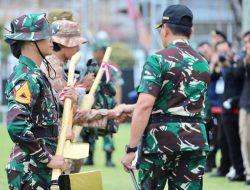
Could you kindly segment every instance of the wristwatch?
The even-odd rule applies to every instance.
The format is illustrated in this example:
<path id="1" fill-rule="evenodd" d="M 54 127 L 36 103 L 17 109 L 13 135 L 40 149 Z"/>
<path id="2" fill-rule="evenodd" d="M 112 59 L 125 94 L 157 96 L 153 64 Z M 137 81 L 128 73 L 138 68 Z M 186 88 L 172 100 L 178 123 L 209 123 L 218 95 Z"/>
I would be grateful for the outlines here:
<path id="1" fill-rule="evenodd" d="M 137 150 L 137 146 L 133 148 L 129 147 L 129 145 L 126 145 L 125 149 L 126 153 L 136 152 Z"/>

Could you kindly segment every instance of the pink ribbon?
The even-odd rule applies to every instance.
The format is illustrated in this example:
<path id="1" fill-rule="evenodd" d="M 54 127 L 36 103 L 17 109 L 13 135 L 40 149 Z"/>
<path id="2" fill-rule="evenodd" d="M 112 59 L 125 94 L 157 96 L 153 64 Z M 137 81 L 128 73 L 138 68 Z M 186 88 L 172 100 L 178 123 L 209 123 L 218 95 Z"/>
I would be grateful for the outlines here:
<path id="1" fill-rule="evenodd" d="M 111 67 L 114 71 L 118 72 L 119 71 L 119 67 L 116 65 L 109 62 L 104 62 L 103 61 L 102 66 L 105 70 L 106 79 L 106 83 L 108 83 L 111 79 L 112 76 L 110 68 L 111 70 Z"/>

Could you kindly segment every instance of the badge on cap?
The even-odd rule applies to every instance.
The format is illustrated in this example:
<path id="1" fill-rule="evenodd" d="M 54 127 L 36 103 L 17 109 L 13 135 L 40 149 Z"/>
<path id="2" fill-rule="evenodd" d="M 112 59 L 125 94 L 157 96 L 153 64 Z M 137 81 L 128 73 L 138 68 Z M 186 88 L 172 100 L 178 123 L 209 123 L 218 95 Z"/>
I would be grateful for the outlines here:
<path id="1" fill-rule="evenodd" d="M 163 16 L 163 20 L 169 20 L 169 17 L 167 16 Z"/>
<path id="2" fill-rule="evenodd" d="M 31 101 L 31 94 L 30 89 L 28 84 L 28 80 L 27 82 L 26 80 L 22 86 L 21 85 L 19 89 L 15 91 L 15 97 L 14 97 L 16 101 L 24 104 L 29 104 Z"/>

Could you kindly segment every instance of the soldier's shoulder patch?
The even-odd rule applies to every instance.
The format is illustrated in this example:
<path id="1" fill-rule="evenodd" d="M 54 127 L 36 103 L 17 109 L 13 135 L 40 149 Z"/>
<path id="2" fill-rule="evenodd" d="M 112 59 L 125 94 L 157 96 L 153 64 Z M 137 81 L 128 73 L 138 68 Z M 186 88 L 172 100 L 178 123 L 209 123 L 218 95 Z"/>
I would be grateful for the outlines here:
<path id="1" fill-rule="evenodd" d="M 26 81 L 16 90 L 15 91 L 14 99 L 18 102 L 25 104 L 30 104 L 32 99 L 32 94 L 31 94 L 29 86 L 28 81 Z"/>

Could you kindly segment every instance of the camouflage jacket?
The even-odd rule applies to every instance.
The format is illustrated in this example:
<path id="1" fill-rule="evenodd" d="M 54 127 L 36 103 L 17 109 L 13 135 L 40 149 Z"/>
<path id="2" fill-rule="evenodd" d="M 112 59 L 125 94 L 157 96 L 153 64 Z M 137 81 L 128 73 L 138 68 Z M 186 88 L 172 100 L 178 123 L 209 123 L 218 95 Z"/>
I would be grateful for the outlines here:
<path id="1" fill-rule="evenodd" d="M 60 60 L 57 56 L 52 54 L 52 55 L 46 57 L 46 58 L 49 62 L 53 68 L 56 72 L 56 76 L 54 80 L 50 79 L 50 83 L 51 83 L 53 89 L 58 93 L 60 93 L 65 86 L 67 86 L 67 81 L 64 80 L 63 75 L 63 67 L 66 66 L 66 63 Z M 48 72 L 44 64 L 45 63 L 42 63 L 41 68 L 44 73 L 48 76 Z"/>
<path id="2" fill-rule="evenodd" d="M 98 109 L 111 109 L 115 107 L 117 103 L 116 104 L 115 95 L 115 87 L 111 81 L 107 83 L 106 84 L 106 79 L 104 75 L 97 89 L 95 96 L 95 103 L 93 107 L 93 108 Z M 91 73 L 97 74 L 98 70 L 99 71 L 100 66 L 99 62 L 98 64 L 95 60 L 90 59 L 87 64 L 87 69 L 86 74 Z M 108 120 L 107 124 L 107 128 L 118 128 L 118 124 L 111 120 Z"/>
<path id="3" fill-rule="evenodd" d="M 204 103 L 207 91 L 207 86 L 209 82 L 209 68 L 206 60 L 202 57 L 190 46 L 188 41 L 179 39 L 171 43 L 164 49 L 149 57 L 146 62 L 143 70 L 140 84 L 138 89 L 138 93 L 145 93 L 153 95 L 156 99 L 151 114 L 167 114 L 194 117 L 204 117 Z M 143 149 L 145 153 L 168 152 L 196 150 L 209 150 L 206 135 L 204 123 L 191 123 L 169 122 L 167 123 L 149 123 L 145 130 L 144 142 L 144 147 Z"/>
<path id="4" fill-rule="evenodd" d="M 15 67 L 13 72 L 9 78 L 5 92 L 7 97 L 8 103 L 7 126 L 10 137 L 15 144 L 15 146 L 11 154 L 10 160 L 7 165 L 7 169 L 16 170 L 22 172 L 32 171 L 32 168 L 47 168 L 47 164 L 50 160 L 50 156 L 55 153 L 56 145 L 56 138 L 58 134 L 58 109 L 56 100 L 52 93 L 53 93 L 48 80 L 44 73 L 40 70 L 34 62 L 27 57 L 21 56 L 19 60 L 19 64 Z M 53 129 L 53 137 L 35 137 L 39 134 L 43 134 L 43 131 Z"/>
<path id="5" fill-rule="evenodd" d="M 74 116 L 74 124 L 94 127 L 99 128 L 105 128 L 107 122 L 107 118 L 106 117 L 107 113 L 104 111 L 100 110 L 83 110 L 82 112 L 80 107 L 78 107 Z M 56 73 L 56 77 L 54 80 L 50 79 L 50 84 L 51 82 L 52 87 L 57 93 L 57 97 L 58 99 L 58 94 L 62 91 L 65 86 L 67 86 L 67 80 L 66 82 L 63 76 L 63 69 L 65 65 L 66 67 L 66 63 L 61 61 L 58 57 L 54 55 L 51 55 L 46 57 L 49 62 L 50 62 L 51 66 L 55 69 Z M 79 90 L 78 105 L 79 106 L 81 105 L 82 99 L 85 95 L 85 91 L 81 90 Z M 42 63 L 41 68 L 48 77 L 48 73 L 46 67 Z"/>

